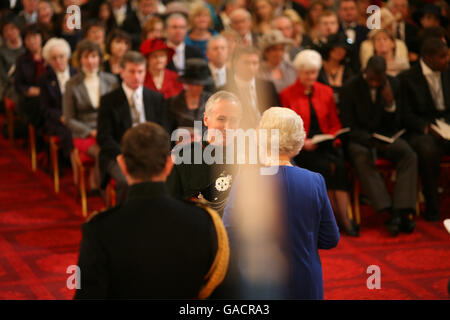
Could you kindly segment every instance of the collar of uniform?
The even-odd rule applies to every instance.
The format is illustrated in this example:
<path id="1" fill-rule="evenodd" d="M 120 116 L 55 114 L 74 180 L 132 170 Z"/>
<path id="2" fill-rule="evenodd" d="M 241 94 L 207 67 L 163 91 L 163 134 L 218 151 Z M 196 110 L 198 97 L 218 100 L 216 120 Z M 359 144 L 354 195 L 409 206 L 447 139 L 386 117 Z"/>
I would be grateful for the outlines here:
<path id="1" fill-rule="evenodd" d="M 136 198 L 147 198 L 156 196 L 161 195 L 168 194 L 168 191 L 165 183 L 163 182 L 141 182 L 143 183 L 139 183 L 132 185 L 129 187 L 128 196 L 129 199 Z"/>

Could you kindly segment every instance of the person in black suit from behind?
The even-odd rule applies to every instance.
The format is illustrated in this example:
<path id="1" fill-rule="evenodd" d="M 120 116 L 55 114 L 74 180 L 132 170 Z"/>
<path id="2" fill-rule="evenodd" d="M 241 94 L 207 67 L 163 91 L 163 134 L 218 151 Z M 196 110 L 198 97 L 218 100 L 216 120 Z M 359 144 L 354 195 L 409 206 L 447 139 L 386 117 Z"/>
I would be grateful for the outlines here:
<path id="1" fill-rule="evenodd" d="M 100 147 L 100 153 L 99 157 L 101 172 L 101 187 L 105 188 L 111 176 L 116 182 L 117 203 L 121 203 L 125 201 L 127 196 L 127 183 L 124 174 L 117 163 L 116 158 L 120 153 L 120 141 L 126 130 L 143 122 L 150 121 L 156 122 L 166 128 L 167 126 L 167 111 L 166 104 L 162 95 L 152 90 L 143 87 L 146 70 L 146 60 L 139 52 L 129 51 L 124 55 L 121 65 L 121 71 L 122 85 L 115 90 L 105 95 L 101 98 L 98 119 L 98 130 L 97 141 Z"/>
<path id="2" fill-rule="evenodd" d="M 170 145 L 169 136 L 165 129 L 155 123 L 147 122 L 127 130 L 121 142 L 122 153 L 117 159 L 129 185 L 129 197 L 126 203 L 91 217 L 82 227 L 83 235 L 81 243 L 78 266 L 81 272 L 81 288 L 76 290 L 75 299 L 183 299 L 206 298 L 222 280 L 228 268 L 228 254 L 221 255 L 222 251 L 229 252 L 226 232 L 217 213 L 197 207 L 189 203 L 171 197 L 164 182 L 171 171 L 173 164 L 170 154 Z M 211 266 L 217 253 L 221 257 L 218 267 Z M 203 281 L 209 270 L 212 270 L 211 282 Z"/>
<path id="3" fill-rule="evenodd" d="M 167 66 L 168 69 L 175 71 L 180 75 L 184 72 L 185 67 L 187 59 L 198 58 L 203 59 L 202 53 L 199 49 L 194 46 L 186 45 L 185 38 L 187 33 L 188 23 L 186 17 L 181 13 L 172 13 L 166 18 L 165 23 L 166 42 L 168 46 L 175 50 L 175 54 Z"/>
<path id="4" fill-rule="evenodd" d="M 422 45 L 420 62 L 398 76 L 401 81 L 403 106 L 405 122 L 408 133 L 409 142 L 416 152 L 419 160 L 419 168 L 422 184 L 422 188 L 426 203 L 426 210 L 424 216 L 429 221 L 439 220 L 439 209 L 438 182 L 441 157 L 445 154 L 450 154 L 450 142 L 440 137 L 431 126 L 438 119 L 442 119 L 450 125 L 450 77 L 448 47 L 440 38 L 428 38 Z"/>
<path id="5" fill-rule="evenodd" d="M 389 212 L 392 216 L 386 223 L 387 230 L 395 237 L 400 231 L 410 233 L 415 229 L 415 223 L 411 220 L 410 215 L 414 216 L 417 192 L 417 156 L 407 142 L 400 137 L 391 144 L 372 138 L 373 133 L 392 136 L 402 129 L 401 113 L 399 97 L 399 85 L 395 78 L 386 75 L 386 63 L 383 57 L 374 56 L 369 59 L 365 71 L 352 79 L 343 86 L 340 95 L 340 116 L 343 128 L 348 126 L 351 130 L 348 137 L 347 150 L 349 159 L 361 184 L 362 188 L 377 212 Z M 393 162 L 397 171 L 395 191 L 392 200 L 382 178 L 378 173 L 374 162 L 378 156 Z"/>
<path id="6" fill-rule="evenodd" d="M 58 136 L 61 141 L 61 149 L 64 160 L 70 161 L 70 154 L 73 147 L 72 140 L 72 133 L 64 123 L 65 119 L 62 115 L 62 97 L 65 90 L 65 85 L 70 78 L 76 74 L 76 70 L 69 65 L 69 61 L 71 54 L 70 44 L 65 40 L 61 38 L 52 38 L 44 45 L 42 54 L 47 64 L 47 72 L 42 75 L 39 80 L 40 94 L 40 111 L 43 117 L 45 130 L 48 134 Z"/>
<path id="7" fill-rule="evenodd" d="M 241 121 L 241 125 L 242 129 L 255 128 L 258 126 L 259 120 L 263 112 L 267 109 L 273 106 L 279 106 L 280 104 L 276 88 L 272 82 L 256 78 L 259 68 L 260 61 L 259 50 L 252 46 L 247 45 L 238 47 L 234 50 L 232 63 L 233 69 L 231 73 L 228 73 L 226 85 L 223 88 L 223 90 L 229 91 L 237 95 L 241 102 L 243 107 L 243 117 Z"/>

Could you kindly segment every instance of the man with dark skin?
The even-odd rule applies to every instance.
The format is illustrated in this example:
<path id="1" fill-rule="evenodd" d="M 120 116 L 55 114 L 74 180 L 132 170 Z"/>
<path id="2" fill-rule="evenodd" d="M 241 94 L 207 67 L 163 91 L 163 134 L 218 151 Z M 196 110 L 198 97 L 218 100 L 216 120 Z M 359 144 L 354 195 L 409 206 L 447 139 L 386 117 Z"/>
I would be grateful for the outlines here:
<path id="1" fill-rule="evenodd" d="M 400 75 L 402 95 L 401 99 L 405 125 L 408 130 L 408 141 L 416 152 L 419 160 L 419 169 L 422 185 L 422 189 L 426 203 L 425 219 L 432 221 L 439 221 L 439 206 L 438 183 L 441 157 L 446 154 L 450 154 L 450 142 L 442 138 L 433 128 L 437 119 L 441 119 L 450 125 L 450 78 L 448 45 L 437 37 L 425 40 L 421 49 L 421 57 L 418 63 Z"/>

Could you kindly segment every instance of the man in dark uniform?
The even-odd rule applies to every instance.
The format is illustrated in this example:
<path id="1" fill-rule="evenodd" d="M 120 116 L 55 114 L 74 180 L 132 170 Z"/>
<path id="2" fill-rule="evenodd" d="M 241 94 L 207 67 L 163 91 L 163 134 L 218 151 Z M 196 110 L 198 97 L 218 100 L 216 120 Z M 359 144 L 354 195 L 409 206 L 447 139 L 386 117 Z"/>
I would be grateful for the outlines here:
<path id="1" fill-rule="evenodd" d="M 232 142 L 232 138 L 226 136 L 226 129 L 238 129 L 242 113 L 241 104 L 238 98 L 232 93 L 225 91 L 219 91 L 210 97 L 205 105 L 204 124 L 208 129 L 206 141 L 195 141 L 188 144 L 176 146 L 173 151 L 176 164 L 172 172 L 167 181 L 169 189 L 173 195 L 185 199 L 198 198 L 206 200 L 209 206 L 213 208 L 221 215 L 225 206 L 228 195 L 231 189 L 231 185 L 236 172 L 235 166 L 229 164 L 230 160 L 227 157 L 227 152 Z M 215 140 L 215 133 L 220 133 L 223 137 L 222 141 Z M 233 155 L 238 155 L 235 151 Z"/>
<path id="2" fill-rule="evenodd" d="M 224 256 L 220 253 L 224 248 L 228 252 L 228 240 L 218 215 L 175 199 L 169 195 L 165 183 L 173 165 L 170 155 L 170 142 L 167 132 L 156 123 L 146 122 L 129 129 L 122 138 L 121 153 L 117 160 L 130 186 L 128 200 L 120 206 L 96 215 L 83 225 L 83 233 L 78 264 L 81 271 L 81 288 L 75 293 L 75 299 L 177 299 L 206 298 L 222 280 L 228 267 L 228 253 Z M 217 257 L 221 266 L 212 270 L 219 273 L 219 281 L 203 283 L 205 277 Z"/>

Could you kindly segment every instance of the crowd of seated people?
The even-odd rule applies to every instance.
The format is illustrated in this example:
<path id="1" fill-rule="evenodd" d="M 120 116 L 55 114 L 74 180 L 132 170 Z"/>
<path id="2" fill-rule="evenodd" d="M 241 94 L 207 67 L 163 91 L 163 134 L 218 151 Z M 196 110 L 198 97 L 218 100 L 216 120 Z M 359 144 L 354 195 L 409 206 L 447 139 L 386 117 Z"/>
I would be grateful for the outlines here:
<path id="1" fill-rule="evenodd" d="M 350 235 L 358 236 L 358 227 L 349 217 L 350 170 L 360 180 L 363 194 L 375 211 L 391 213 L 385 227 L 393 235 L 414 230 L 413 214 L 418 188 L 425 197 L 424 217 L 432 222 L 440 219 L 439 181 L 441 157 L 450 153 L 450 144 L 436 129 L 438 118 L 450 125 L 449 6 L 445 1 L 411 1 L 405 0 L 371 1 L 343 0 L 339 1 L 227 0 L 223 1 L 101 0 L 82 1 L 66 0 L 19 0 L 2 2 L 0 9 L 0 94 L 16 103 L 18 118 L 36 128 L 39 137 L 46 134 L 59 136 L 61 143 L 61 157 L 69 166 L 72 149 L 96 160 L 91 188 L 103 190 L 110 176 L 115 179 L 119 204 L 126 200 L 126 178 L 115 158 L 120 152 L 120 140 L 127 129 L 145 121 L 156 121 L 171 134 L 175 129 L 194 127 L 194 121 L 205 121 L 208 98 L 221 89 L 235 94 L 242 103 L 242 117 L 239 128 L 257 128 L 263 112 L 273 106 L 290 108 L 303 118 L 306 135 L 303 152 L 293 158 L 293 164 L 323 174 L 334 213 L 342 229 Z M 389 160 L 396 169 L 396 182 L 393 197 L 389 194 L 375 164 L 377 159 Z M 370 17 L 362 4 L 381 6 L 379 26 L 371 31 L 366 23 Z M 343 128 L 351 131 L 329 143 L 316 142 L 317 135 L 335 134 Z M 72 11 L 66 9 L 72 5 L 80 6 L 81 29 L 76 28 Z M 390 137 L 404 129 L 402 136 L 391 143 L 374 138 L 374 133 Z"/>

